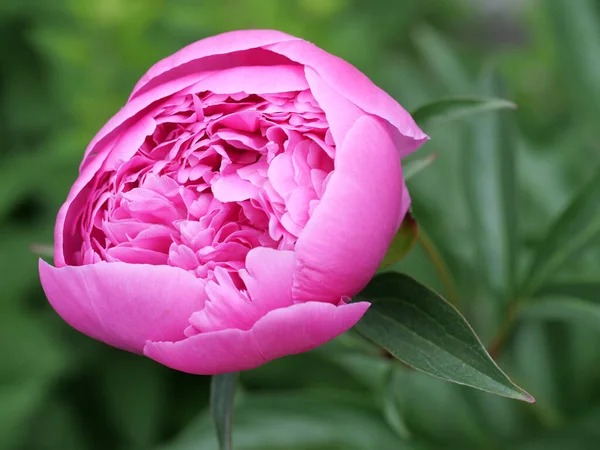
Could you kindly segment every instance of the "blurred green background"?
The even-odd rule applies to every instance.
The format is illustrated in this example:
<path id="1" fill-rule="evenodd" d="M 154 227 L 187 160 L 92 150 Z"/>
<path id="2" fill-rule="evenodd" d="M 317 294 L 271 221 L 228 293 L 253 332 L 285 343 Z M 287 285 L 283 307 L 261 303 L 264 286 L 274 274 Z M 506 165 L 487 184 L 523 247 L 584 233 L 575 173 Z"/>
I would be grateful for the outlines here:
<path id="1" fill-rule="evenodd" d="M 439 381 L 395 364 L 359 346 L 352 334 L 306 354 L 285 358 L 242 374 L 234 425 L 235 449 L 491 449 L 544 450 L 597 449 L 600 441 L 600 311 L 591 303 L 585 313 L 512 315 L 515 293 L 494 262 L 507 251 L 498 214 L 508 211 L 518 225 L 516 268 L 524 268 L 549 226 L 600 161 L 600 2 L 592 0 L 213 0 L 1 0 L 0 13 L 0 450 L 213 449 L 217 446 L 207 414 L 209 378 L 176 373 L 143 358 L 107 347 L 71 330 L 48 306 L 39 283 L 32 244 L 51 245 L 55 215 L 75 177 L 84 148 L 101 126 L 124 103 L 135 82 L 150 65 L 188 43 L 216 33 L 239 28 L 275 28 L 300 36 L 353 63 L 409 109 L 448 95 L 494 94 L 516 101 L 519 110 L 492 114 L 467 123 L 432 124 L 424 129 L 433 137 L 417 155 L 439 154 L 434 164 L 410 181 L 416 219 L 450 269 L 443 277 L 421 244 L 396 267 L 460 302 L 460 307 L 486 345 L 498 346 L 497 335 L 507 328 L 495 355 L 508 374 L 539 401 L 531 406 Z M 600 238 L 554 271 L 552 279 L 600 281 Z M 515 183 L 497 165 L 506 154 L 515 156 Z M 516 193 L 517 200 L 507 205 L 496 184 Z"/>

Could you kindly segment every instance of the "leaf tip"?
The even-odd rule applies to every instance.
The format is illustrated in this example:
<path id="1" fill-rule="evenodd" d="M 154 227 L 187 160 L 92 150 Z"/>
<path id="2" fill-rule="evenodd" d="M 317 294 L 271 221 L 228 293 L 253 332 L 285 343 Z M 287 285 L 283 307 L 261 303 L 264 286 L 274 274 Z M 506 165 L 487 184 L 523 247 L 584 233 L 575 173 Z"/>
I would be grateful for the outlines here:
<path id="1" fill-rule="evenodd" d="M 534 404 L 536 403 L 536 399 L 531 395 L 527 392 L 521 389 L 518 396 L 515 397 L 515 399 L 523 401 L 530 404 Z"/>

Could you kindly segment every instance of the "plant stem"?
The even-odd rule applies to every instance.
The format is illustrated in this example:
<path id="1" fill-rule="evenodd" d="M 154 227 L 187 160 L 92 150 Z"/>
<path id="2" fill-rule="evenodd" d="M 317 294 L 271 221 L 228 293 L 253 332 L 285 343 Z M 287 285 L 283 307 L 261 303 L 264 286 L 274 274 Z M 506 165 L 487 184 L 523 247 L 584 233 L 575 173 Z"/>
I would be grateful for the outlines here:
<path id="1" fill-rule="evenodd" d="M 507 313 L 500 327 L 498 332 L 489 345 L 488 352 L 494 361 L 498 358 L 507 342 L 514 325 L 518 306 L 518 302 L 512 302 L 507 309 Z"/>
<path id="2" fill-rule="evenodd" d="M 238 374 L 234 372 L 229 373 L 214 375 L 211 382 L 210 403 L 211 414 L 215 427 L 220 450 L 232 450 L 231 430 L 232 424 L 233 406 Z"/>
<path id="3" fill-rule="evenodd" d="M 433 242 L 421 226 L 419 227 L 417 239 L 433 263 L 435 267 L 439 277 L 445 288 L 448 301 L 454 306 L 458 308 L 459 304 L 459 299 L 458 292 L 449 268 Z"/>

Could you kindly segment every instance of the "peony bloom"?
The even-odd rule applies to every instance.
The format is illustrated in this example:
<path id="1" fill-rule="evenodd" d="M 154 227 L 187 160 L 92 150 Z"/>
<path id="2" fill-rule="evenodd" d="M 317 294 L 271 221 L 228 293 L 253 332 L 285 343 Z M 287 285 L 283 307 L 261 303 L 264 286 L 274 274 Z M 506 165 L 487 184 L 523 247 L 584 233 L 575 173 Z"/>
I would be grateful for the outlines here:
<path id="1" fill-rule="evenodd" d="M 345 332 L 359 320 L 370 304 L 348 302 L 374 275 L 410 204 L 399 161 L 428 139 L 399 104 L 351 65 L 305 41 L 280 32 L 255 30 L 226 33 L 196 42 L 154 65 L 138 82 L 125 106 L 103 127 L 86 149 L 77 179 L 59 213 L 55 230 L 55 267 L 39 261 L 41 282 L 52 307 L 74 328 L 109 345 L 144 355 L 175 369 L 195 374 L 211 374 L 249 369 L 281 356 L 307 351 Z"/>

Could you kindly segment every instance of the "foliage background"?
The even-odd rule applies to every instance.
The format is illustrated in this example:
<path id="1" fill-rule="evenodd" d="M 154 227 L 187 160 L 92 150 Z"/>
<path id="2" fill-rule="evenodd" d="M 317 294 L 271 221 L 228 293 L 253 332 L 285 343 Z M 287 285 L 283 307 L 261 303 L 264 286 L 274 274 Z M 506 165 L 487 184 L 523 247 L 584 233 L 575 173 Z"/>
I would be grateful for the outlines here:
<path id="1" fill-rule="evenodd" d="M 432 138 L 419 155 L 438 153 L 436 163 L 410 181 L 415 215 L 450 268 L 457 294 L 443 282 L 422 245 L 393 269 L 402 270 L 460 302 L 460 308 L 486 344 L 491 344 L 512 317 L 498 360 L 509 375 L 539 400 L 536 405 L 521 404 L 436 380 L 398 365 L 389 377 L 390 361 L 357 348 L 351 335 L 307 354 L 285 358 L 242 374 L 234 427 L 235 449 L 481 449 L 556 450 L 596 448 L 600 434 L 600 308 L 590 303 L 583 314 L 574 308 L 564 313 L 509 315 L 516 291 L 500 278 L 495 262 L 509 250 L 495 223 L 504 197 L 489 182 L 497 166 L 495 156 L 514 151 L 518 173 L 513 187 L 518 199 L 509 205 L 518 224 L 518 277 L 537 245 L 544 245 L 544 232 L 600 161 L 598 121 L 600 114 L 600 2 L 591 0 L 470 1 L 446 0 L 101 0 L 3 0 L 0 4 L 0 346 L 0 448 L 20 450 L 212 449 L 217 446 L 206 414 L 209 378 L 184 375 L 90 340 L 67 327 L 48 306 L 38 281 L 36 258 L 30 244 L 51 244 L 54 217 L 70 186 L 86 144 L 106 120 L 123 104 L 136 80 L 154 62 L 190 42 L 215 33 L 238 28 L 277 28 L 310 40 L 353 63 L 410 110 L 442 96 L 480 93 L 480 74 L 493 72 L 503 85 L 501 94 L 519 104 L 517 112 L 499 113 L 511 124 L 497 138 L 469 139 L 474 124 L 454 122 L 425 128 Z M 600 281 L 600 253 L 597 238 L 585 250 L 556 269 L 551 278 Z M 500 184 L 511 183 L 500 175 Z"/>

